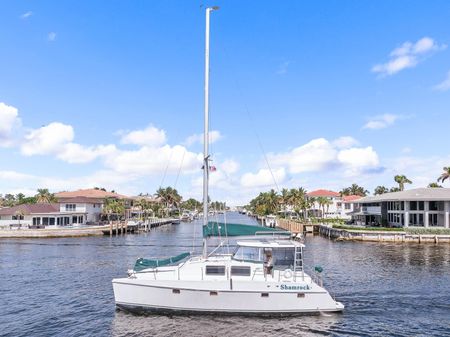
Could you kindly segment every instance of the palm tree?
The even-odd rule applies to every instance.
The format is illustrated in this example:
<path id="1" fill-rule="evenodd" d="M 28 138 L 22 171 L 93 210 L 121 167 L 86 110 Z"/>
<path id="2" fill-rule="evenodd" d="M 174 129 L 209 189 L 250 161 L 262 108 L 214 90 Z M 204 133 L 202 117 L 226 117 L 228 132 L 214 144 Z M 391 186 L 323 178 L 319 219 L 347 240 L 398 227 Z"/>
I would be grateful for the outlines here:
<path id="1" fill-rule="evenodd" d="M 37 193 L 38 192 L 35 196 L 37 203 L 49 203 L 56 202 L 56 196 L 55 198 L 54 194 L 50 193 L 48 189 L 44 188 L 46 189 L 40 188 L 42 189 L 37 189 Z"/>
<path id="2" fill-rule="evenodd" d="M 173 207 L 178 207 L 180 204 L 182 199 L 183 198 L 179 195 L 177 190 L 171 187 L 168 187 L 164 188 L 160 187 L 156 192 L 156 196 L 160 198 L 163 203 L 165 204 L 167 215 L 168 217 L 168 214 L 172 208 Z"/>
<path id="3" fill-rule="evenodd" d="M 345 188 L 340 191 L 341 196 L 346 195 L 358 195 L 363 197 L 370 193 L 370 192 L 363 187 L 357 184 L 353 183 L 350 187 Z"/>
<path id="4" fill-rule="evenodd" d="M 319 207 L 322 211 L 322 218 L 324 218 L 325 212 L 325 206 L 326 204 L 328 199 L 325 197 L 324 197 L 321 196 L 316 198 L 316 202 L 318 203 Z"/>
<path id="5" fill-rule="evenodd" d="M 446 179 L 450 179 L 450 166 L 448 167 L 444 167 L 443 170 L 444 171 L 437 180 L 438 182 L 442 182 L 443 183 Z"/>
<path id="6" fill-rule="evenodd" d="M 441 188 L 444 186 L 437 184 L 439 183 L 433 182 L 431 183 L 429 183 L 427 187 L 430 188 Z"/>
<path id="7" fill-rule="evenodd" d="M 386 193 L 390 192 L 389 191 L 389 189 L 384 186 L 383 186 L 380 185 L 376 187 L 374 191 L 374 195 L 378 195 Z"/>
<path id="8" fill-rule="evenodd" d="M 408 179 L 405 175 L 396 175 L 393 180 L 399 184 L 399 190 L 402 191 L 404 190 L 404 185 L 407 184 L 412 184 L 412 181 Z"/>
<path id="9" fill-rule="evenodd" d="M 287 207 L 292 205 L 290 203 L 291 199 L 291 195 L 290 192 L 287 188 L 283 188 L 281 191 L 280 197 L 279 197 L 281 205 L 282 205 L 282 209 L 284 212 L 284 217 L 286 217 Z"/>

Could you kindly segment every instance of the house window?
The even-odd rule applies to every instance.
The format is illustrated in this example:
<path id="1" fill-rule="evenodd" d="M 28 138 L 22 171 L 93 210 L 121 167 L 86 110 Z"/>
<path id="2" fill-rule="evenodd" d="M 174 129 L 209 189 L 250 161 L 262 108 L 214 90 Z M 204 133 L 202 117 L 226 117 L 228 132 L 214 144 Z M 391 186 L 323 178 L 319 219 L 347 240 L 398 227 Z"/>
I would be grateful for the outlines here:
<path id="1" fill-rule="evenodd" d="M 418 205 L 419 210 L 424 210 L 424 201 L 420 201 L 419 200 Z"/>
<path id="2" fill-rule="evenodd" d="M 344 203 L 345 207 L 344 205 L 345 209 L 346 210 L 350 210 L 351 208 L 351 204 L 346 203 L 345 205 Z"/>
<path id="3" fill-rule="evenodd" d="M 66 204 L 65 206 L 65 210 L 68 211 L 75 211 L 76 209 L 76 204 Z"/>
<path id="4" fill-rule="evenodd" d="M 206 266 L 206 275 L 225 275 L 225 266 Z"/>
<path id="5" fill-rule="evenodd" d="M 410 201 L 410 210 L 417 210 L 418 206 L 418 202 L 416 201 Z"/>

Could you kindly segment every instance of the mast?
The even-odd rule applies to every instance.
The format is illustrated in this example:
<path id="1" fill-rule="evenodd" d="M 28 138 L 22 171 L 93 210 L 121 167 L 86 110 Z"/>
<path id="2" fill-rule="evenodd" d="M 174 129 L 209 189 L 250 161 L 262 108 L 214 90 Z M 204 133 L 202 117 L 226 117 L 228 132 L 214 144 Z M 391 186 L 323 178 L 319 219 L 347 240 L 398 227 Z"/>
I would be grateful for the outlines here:
<path id="1" fill-rule="evenodd" d="M 204 137 L 203 180 L 203 226 L 206 226 L 208 223 L 208 195 L 209 173 L 209 49 L 210 27 L 210 13 L 215 10 L 219 10 L 219 7 L 215 6 L 206 8 L 206 20 L 205 43 L 205 69 L 204 104 Z M 207 243 L 205 238 L 203 238 L 203 257 L 206 258 L 207 256 Z"/>

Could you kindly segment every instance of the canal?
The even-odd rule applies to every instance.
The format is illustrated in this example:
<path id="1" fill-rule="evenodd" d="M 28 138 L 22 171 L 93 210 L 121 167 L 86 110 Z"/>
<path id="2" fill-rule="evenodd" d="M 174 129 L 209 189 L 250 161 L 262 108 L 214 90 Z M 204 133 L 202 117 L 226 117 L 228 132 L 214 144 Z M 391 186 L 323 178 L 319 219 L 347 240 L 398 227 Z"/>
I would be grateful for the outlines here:
<path id="1" fill-rule="evenodd" d="M 305 264 L 308 273 L 317 265 L 323 266 L 325 287 L 347 306 L 343 314 L 278 318 L 258 318 L 211 316 L 137 316 L 115 310 L 111 278 L 123 277 L 138 257 L 169 256 L 192 250 L 193 244 L 199 252 L 201 241 L 201 223 L 193 222 L 154 228 L 150 233 L 126 236 L 48 239 L 0 239 L 0 336 L 296 336 L 450 336 L 450 245 L 336 242 L 317 236 L 306 237 Z M 252 222 L 249 218 L 236 214 L 229 214 L 227 221 Z"/>

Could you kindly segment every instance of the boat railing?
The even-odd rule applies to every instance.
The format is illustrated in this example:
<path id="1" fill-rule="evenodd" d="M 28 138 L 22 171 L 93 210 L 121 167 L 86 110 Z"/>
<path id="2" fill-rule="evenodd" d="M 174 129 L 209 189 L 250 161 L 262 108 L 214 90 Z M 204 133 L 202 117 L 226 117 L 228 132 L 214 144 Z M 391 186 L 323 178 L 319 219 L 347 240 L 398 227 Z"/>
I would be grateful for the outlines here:
<path id="1" fill-rule="evenodd" d="M 277 231 L 273 232 L 263 231 L 256 231 L 254 236 L 259 236 L 257 237 L 266 236 L 273 238 L 282 239 L 290 239 L 291 236 L 291 232 L 287 231 Z"/>

